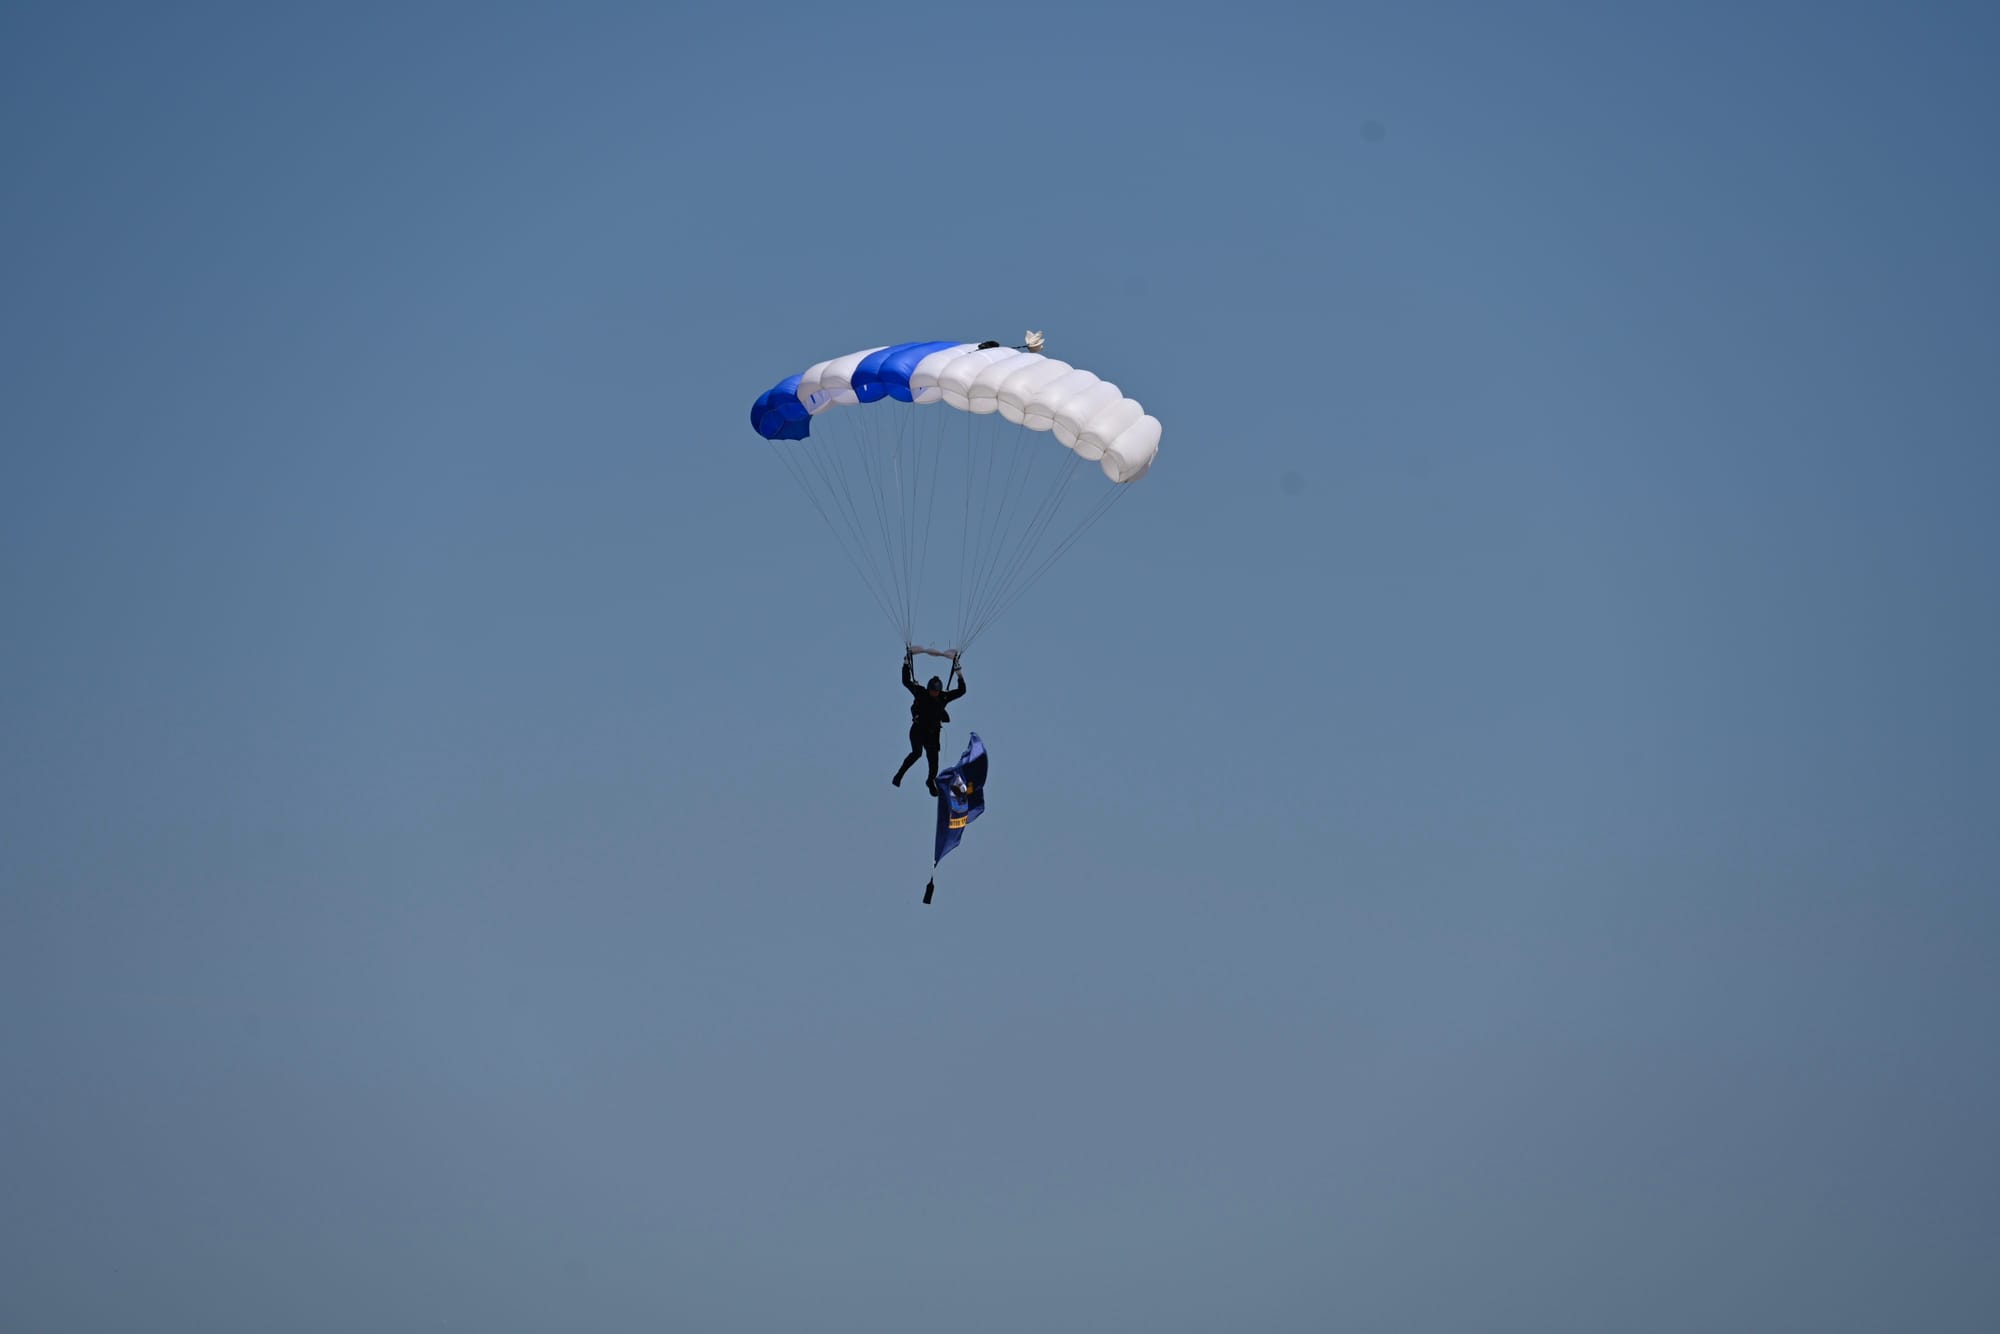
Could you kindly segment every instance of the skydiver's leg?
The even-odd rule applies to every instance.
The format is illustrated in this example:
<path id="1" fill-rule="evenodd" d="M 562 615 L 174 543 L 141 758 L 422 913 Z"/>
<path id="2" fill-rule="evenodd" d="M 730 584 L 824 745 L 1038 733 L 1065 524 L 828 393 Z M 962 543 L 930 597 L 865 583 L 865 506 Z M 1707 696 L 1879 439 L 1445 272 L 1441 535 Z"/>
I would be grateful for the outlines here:
<path id="1" fill-rule="evenodd" d="M 930 737 L 924 740 L 924 749 L 928 764 L 927 786 L 932 795 L 938 794 L 936 780 L 938 771 L 940 738 Z"/>
<path id="2" fill-rule="evenodd" d="M 899 787 L 904 775 L 922 755 L 923 739 L 918 728 L 913 726 L 910 731 L 909 738 L 912 749 L 902 763 L 892 780 L 892 785 Z"/>

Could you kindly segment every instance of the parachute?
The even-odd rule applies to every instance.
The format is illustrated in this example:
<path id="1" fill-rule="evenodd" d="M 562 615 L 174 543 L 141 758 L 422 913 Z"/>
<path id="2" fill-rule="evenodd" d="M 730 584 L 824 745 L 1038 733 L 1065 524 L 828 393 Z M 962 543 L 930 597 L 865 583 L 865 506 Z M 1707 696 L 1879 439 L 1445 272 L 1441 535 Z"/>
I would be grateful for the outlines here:
<path id="1" fill-rule="evenodd" d="M 1020 599 L 1153 466 L 1162 425 L 1116 385 L 1089 371 L 1043 355 L 1041 334 L 1030 332 L 1021 347 L 930 340 L 873 347 L 827 360 L 780 381 L 755 400 L 749 417 L 811 502 L 906 647 L 944 657 L 962 653 Z M 946 552 L 931 549 L 941 523 L 958 528 L 955 571 Z M 918 632 L 943 635 L 950 624 L 944 648 L 918 647 Z"/>

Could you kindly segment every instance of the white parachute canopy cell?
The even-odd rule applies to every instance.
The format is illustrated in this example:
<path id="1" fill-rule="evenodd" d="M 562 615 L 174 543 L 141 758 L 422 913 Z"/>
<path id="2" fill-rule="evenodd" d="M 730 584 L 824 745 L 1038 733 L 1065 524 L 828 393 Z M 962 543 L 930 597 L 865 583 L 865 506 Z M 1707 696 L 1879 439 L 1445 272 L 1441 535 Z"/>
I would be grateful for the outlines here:
<path id="1" fill-rule="evenodd" d="M 763 393 L 751 408 L 752 428 L 772 444 L 905 644 L 950 633 L 949 648 L 962 652 L 1021 597 L 1153 465 L 1159 451 L 1162 424 L 1112 382 L 1042 353 L 1043 335 L 1030 331 L 1021 346 L 924 341 L 876 346 L 821 361 Z M 931 545 L 940 524 L 958 527 L 956 567 Z M 938 590 L 951 582 L 956 597 L 945 600 Z"/>

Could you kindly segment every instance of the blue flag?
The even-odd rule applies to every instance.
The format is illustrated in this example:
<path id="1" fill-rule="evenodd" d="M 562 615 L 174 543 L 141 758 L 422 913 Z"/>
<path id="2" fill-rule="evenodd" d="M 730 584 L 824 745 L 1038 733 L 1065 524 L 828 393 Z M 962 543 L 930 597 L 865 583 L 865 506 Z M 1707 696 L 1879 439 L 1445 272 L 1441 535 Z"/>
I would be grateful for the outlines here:
<path id="1" fill-rule="evenodd" d="M 974 732 L 958 763 L 938 776 L 938 808 L 934 856 L 934 867 L 950 851 L 957 846 L 967 825 L 984 811 L 988 761 L 987 752 L 978 734 Z M 931 897 L 928 885 L 925 902 Z"/>

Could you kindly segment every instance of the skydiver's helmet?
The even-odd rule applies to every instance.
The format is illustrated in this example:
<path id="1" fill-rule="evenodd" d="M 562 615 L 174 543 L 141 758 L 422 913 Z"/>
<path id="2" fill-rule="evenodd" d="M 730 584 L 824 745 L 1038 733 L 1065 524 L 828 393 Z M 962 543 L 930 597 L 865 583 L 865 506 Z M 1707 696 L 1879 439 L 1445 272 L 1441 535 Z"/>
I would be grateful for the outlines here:
<path id="1" fill-rule="evenodd" d="M 927 688 L 931 693 L 935 694 L 940 692 L 943 684 L 941 679 L 934 675 L 927 683 Z"/>

